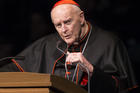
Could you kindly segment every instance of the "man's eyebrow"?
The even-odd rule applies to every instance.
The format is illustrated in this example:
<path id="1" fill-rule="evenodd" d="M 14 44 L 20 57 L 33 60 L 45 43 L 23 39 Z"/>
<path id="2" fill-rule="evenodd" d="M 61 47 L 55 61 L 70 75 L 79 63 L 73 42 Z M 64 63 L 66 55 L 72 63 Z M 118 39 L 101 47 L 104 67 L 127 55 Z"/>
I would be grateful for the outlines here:
<path id="1" fill-rule="evenodd" d="M 67 18 L 69 19 L 64 20 L 64 23 L 66 20 L 66 22 L 71 20 L 71 18 Z"/>

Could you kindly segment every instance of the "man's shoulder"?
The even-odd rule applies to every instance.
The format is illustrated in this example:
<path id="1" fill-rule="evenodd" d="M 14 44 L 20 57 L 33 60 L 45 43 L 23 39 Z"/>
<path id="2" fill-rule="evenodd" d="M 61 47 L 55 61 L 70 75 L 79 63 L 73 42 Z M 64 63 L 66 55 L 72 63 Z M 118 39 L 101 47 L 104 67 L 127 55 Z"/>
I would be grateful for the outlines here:
<path id="1" fill-rule="evenodd" d="M 95 32 L 96 38 L 100 39 L 106 42 L 116 42 L 120 41 L 119 35 L 115 32 L 113 31 L 105 30 L 101 28 L 97 27 L 95 27 Z"/>
<path id="2" fill-rule="evenodd" d="M 47 35 L 43 37 L 42 37 L 39 39 L 38 39 L 30 44 L 26 47 L 22 50 L 24 51 L 21 51 L 21 54 L 28 53 L 34 51 L 40 51 L 46 49 L 46 46 L 48 48 L 49 47 L 53 48 L 53 45 L 54 47 L 57 41 L 57 34 L 56 33 L 52 33 Z"/>
<path id="3" fill-rule="evenodd" d="M 99 46 L 104 46 L 104 47 L 112 45 L 117 45 L 119 41 L 120 42 L 121 41 L 122 43 L 122 41 L 117 34 L 112 31 L 105 30 L 101 28 L 97 27 L 93 27 L 93 29 L 90 41 L 91 44 L 95 45 L 95 44 Z"/>
<path id="4" fill-rule="evenodd" d="M 56 33 L 52 33 L 47 35 L 46 35 L 38 39 L 27 45 L 27 47 L 25 47 L 25 49 L 30 48 L 40 48 L 47 45 L 52 44 L 56 44 L 54 43 L 58 41 L 58 37 Z"/>
<path id="5" fill-rule="evenodd" d="M 57 34 L 58 33 L 51 33 L 49 34 L 44 36 L 31 43 L 31 45 L 34 44 L 45 44 L 48 43 L 46 44 L 51 43 L 55 43 L 59 38 Z"/>
<path id="6" fill-rule="evenodd" d="M 58 39 L 58 37 L 57 33 L 52 33 L 48 34 L 42 37 L 35 41 L 35 42 L 40 41 L 50 41 Z"/>

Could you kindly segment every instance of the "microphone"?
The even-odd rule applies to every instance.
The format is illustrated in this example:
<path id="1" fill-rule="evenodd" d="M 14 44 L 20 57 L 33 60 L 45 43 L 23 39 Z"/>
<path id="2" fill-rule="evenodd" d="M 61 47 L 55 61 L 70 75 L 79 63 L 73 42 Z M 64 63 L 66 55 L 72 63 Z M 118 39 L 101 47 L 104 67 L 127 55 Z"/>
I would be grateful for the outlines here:
<path id="1" fill-rule="evenodd" d="M 79 62 L 78 64 L 84 68 L 85 68 L 88 75 L 88 93 L 90 93 L 90 72 L 88 68 L 81 63 Z"/>
<path id="2" fill-rule="evenodd" d="M 25 58 L 25 56 L 17 56 L 13 57 L 5 57 L 0 59 L 0 62 L 11 59 L 24 60 Z"/>
<path id="3" fill-rule="evenodd" d="M 76 62 L 76 67 L 74 72 L 72 82 L 74 81 L 74 77 L 75 77 L 78 65 L 78 63 L 81 67 L 85 68 L 88 75 L 88 93 L 90 93 L 90 72 L 88 68 L 81 63 L 79 61 L 77 64 Z M 64 53 L 66 52 L 62 50 L 59 46 L 61 42 L 62 41 L 58 41 L 57 44 L 56 48 L 60 51 L 67 56 L 69 55 L 66 53 Z M 66 64 L 66 61 L 65 64 L 65 69 L 67 73 L 68 71 L 67 65 L 69 64 Z M 85 46 L 82 52 L 82 55 L 85 49 Z M 69 81 L 69 78 L 68 74 L 66 74 L 68 79 Z M 91 32 L 91 31 L 90 30 L 90 32 Z M 89 39 L 89 36 L 88 37 Z M 86 41 L 86 43 L 87 43 L 87 42 Z M 68 48 L 68 47 L 67 46 L 67 48 Z"/>
<path id="4" fill-rule="evenodd" d="M 24 72 L 23 68 L 17 63 L 16 60 L 24 60 L 25 59 L 25 56 L 5 57 L 0 59 L 0 66 L 4 66 L 4 65 L 7 65 L 8 63 L 13 62 L 16 66 L 21 72 Z M 15 59 L 17 59 L 15 60 Z M 11 60 L 11 61 L 10 61 Z"/>

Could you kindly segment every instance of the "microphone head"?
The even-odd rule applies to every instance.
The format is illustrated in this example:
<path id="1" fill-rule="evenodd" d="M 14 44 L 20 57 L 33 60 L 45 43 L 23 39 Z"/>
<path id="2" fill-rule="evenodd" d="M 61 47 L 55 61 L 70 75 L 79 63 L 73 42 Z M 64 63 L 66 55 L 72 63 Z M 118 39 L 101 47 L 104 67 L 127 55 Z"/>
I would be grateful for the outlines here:
<path id="1" fill-rule="evenodd" d="M 5 57 L 0 59 L 0 62 L 3 61 L 11 59 L 22 60 L 26 59 L 25 58 L 25 56 L 18 56 L 14 57 Z"/>

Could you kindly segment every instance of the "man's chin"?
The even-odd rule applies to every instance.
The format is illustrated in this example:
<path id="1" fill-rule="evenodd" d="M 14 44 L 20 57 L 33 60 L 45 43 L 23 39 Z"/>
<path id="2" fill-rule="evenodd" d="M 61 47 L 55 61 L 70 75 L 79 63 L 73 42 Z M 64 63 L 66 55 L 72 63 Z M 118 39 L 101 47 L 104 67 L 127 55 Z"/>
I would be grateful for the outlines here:
<path id="1" fill-rule="evenodd" d="M 70 45 L 75 41 L 69 40 L 65 40 L 65 42 L 69 45 Z"/>

